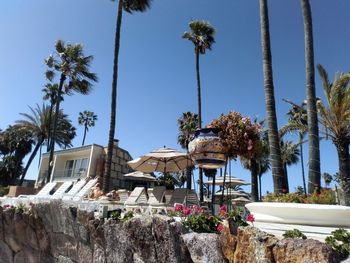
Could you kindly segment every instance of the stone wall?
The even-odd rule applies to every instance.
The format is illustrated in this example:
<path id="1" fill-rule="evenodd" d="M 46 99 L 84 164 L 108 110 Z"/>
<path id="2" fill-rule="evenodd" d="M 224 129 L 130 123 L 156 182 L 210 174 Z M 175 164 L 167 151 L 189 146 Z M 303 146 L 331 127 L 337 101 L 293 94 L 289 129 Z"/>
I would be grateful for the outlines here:
<path id="1" fill-rule="evenodd" d="M 68 207 L 59 202 L 52 202 L 44 204 L 34 205 L 31 210 L 24 213 L 18 210 L 0 208 L 0 263 L 20 263 L 24 262 L 33 263 L 69 262 L 96 263 L 108 262 L 139 263 L 157 262 L 162 263 L 213 262 L 217 263 L 226 262 L 277 262 L 281 263 L 290 262 L 339 262 L 335 253 L 327 246 L 317 241 L 311 240 L 297 240 L 289 239 L 280 241 L 275 238 L 252 227 L 239 228 L 237 237 L 230 234 L 228 228 L 224 228 L 224 232 L 220 235 L 214 234 L 199 234 L 188 231 L 182 224 L 168 217 L 159 215 L 151 216 L 137 216 L 122 224 L 112 220 L 95 219 L 93 214 L 78 210 L 74 207 Z"/>
<path id="2" fill-rule="evenodd" d="M 113 189 L 117 188 L 118 189 L 125 189 L 125 183 L 124 185 L 123 175 L 129 173 L 133 171 L 128 165 L 127 162 L 132 160 L 132 158 L 128 151 L 125 150 L 121 148 L 119 148 L 117 143 L 115 143 L 113 150 L 111 169 L 110 188 Z M 105 148 L 105 154 L 107 154 L 107 148 Z"/>

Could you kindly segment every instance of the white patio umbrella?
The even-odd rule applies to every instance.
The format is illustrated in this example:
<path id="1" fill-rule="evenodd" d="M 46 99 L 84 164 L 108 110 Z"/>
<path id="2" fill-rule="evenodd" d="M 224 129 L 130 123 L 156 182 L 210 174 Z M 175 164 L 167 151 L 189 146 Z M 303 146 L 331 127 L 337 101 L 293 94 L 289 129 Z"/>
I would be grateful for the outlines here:
<path id="1" fill-rule="evenodd" d="M 248 182 L 236 177 L 232 176 L 230 176 L 226 174 L 225 179 L 225 186 L 228 186 L 233 187 L 239 185 L 249 185 L 249 183 Z M 224 184 L 224 176 L 220 176 L 222 177 L 216 177 L 215 181 L 215 185 L 218 185 L 223 186 Z M 209 180 L 204 184 L 213 185 L 213 180 Z"/>
<path id="2" fill-rule="evenodd" d="M 137 171 L 130 173 L 122 175 L 127 179 L 134 180 L 153 181 L 156 181 L 157 179 L 150 174 L 138 171 Z"/>
<path id="3" fill-rule="evenodd" d="M 230 196 L 235 197 L 237 196 L 244 197 L 248 196 L 248 194 L 244 192 L 237 191 L 231 188 L 229 188 L 224 190 L 224 196 Z M 215 193 L 215 196 L 221 196 L 222 194 L 222 190 L 220 190 Z"/>
<path id="4" fill-rule="evenodd" d="M 177 172 L 183 170 L 189 166 L 195 165 L 192 160 L 186 153 L 176 151 L 175 149 L 164 147 L 153 151 L 149 153 L 138 158 L 128 162 L 128 165 L 133 169 L 139 171 L 148 173 L 153 172 L 160 172 L 164 173 L 169 172 Z"/>

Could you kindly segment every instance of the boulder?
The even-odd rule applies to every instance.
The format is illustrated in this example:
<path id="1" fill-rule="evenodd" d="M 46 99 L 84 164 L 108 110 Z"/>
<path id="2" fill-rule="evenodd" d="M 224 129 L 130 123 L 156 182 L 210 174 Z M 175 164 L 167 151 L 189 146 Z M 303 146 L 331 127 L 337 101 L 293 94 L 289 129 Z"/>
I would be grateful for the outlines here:
<path id="1" fill-rule="evenodd" d="M 234 263 L 234 254 L 236 249 L 237 241 L 237 237 L 231 234 L 229 227 L 225 226 L 220 234 L 219 239 L 220 244 L 222 249 L 222 251 L 225 257 L 230 263 Z"/>
<path id="2" fill-rule="evenodd" d="M 278 242 L 273 249 L 274 258 L 276 262 L 283 263 L 311 263 L 315 262 L 320 263 L 335 263 L 340 262 L 339 255 L 327 245 L 316 240 L 310 239 L 303 240 L 301 239 L 295 239 L 287 238 L 289 239 L 284 239 Z"/>
<path id="3" fill-rule="evenodd" d="M 212 233 L 189 233 L 181 236 L 188 249 L 190 254 L 191 260 L 196 263 L 217 262 L 215 263 L 227 262 L 222 252 L 219 240 L 219 235 Z"/>
<path id="4" fill-rule="evenodd" d="M 248 226 L 246 227 L 239 227 L 237 237 L 237 244 L 236 249 L 234 255 L 234 262 L 246 263 L 253 263 L 257 262 L 262 263 L 274 263 L 273 253 L 272 249 L 278 241 L 278 239 L 272 235 L 263 232 L 258 229 L 253 227 Z"/>

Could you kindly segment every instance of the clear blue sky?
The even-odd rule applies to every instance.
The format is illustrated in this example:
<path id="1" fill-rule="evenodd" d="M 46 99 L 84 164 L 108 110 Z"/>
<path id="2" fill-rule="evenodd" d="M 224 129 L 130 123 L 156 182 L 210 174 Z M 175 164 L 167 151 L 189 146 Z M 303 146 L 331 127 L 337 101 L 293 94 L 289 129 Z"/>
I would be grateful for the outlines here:
<path id="1" fill-rule="evenodd" d="M 202 19 L 210 21 L 217 30 L 216 43 L 211 51 L 201 58 L 203 120 L 205 125 L 220 114 L 235 110 L 252 117 L 265 118 L 258 1 L 230 0 L 213 1 L 209 0 L 153 0 L 151 9 L 146 13 L 125 14 L 122 25 L 118 93 L 116 137 L 120 140 L 120 146 L 128 150 L 134 158 L 164 145 L 179 149 L 177 142 L 177 119 L 184 111 L 196 111 L 196 84 L 193 45 L 180 37 L 187 28 L 190 19 Z M 57 39 L 83 44 L 87 55 L 95 55 L 91 70 L 97 73 L 99 80 L 90 96 L 76 95 L 65 98 L 62 106 L 77 128 L 78 135 L 74 141 L 75 146 L 80 146 L 84 129 L 77 124 L 78 112 L 85 110 L 95 111 L 99 119 L 95 127 L 88 133 L 86 142 L 107 145 L 109 122 L 114 36 L 117 3 L 107 0 L 50 0 L 38 0 L 34 1 L 14 0 L 0 2 L 0 30 L 1 34 L 0 53 L 0 128 L 4 129 L 20 117 L 19 112 L 28 112 L 28 107 L 43 103 L 41 90 L 46 82 L 44 75 L 45 69 L 44 60 L 54 49 L 54 44 Z M 280 127 L 287 122 L 285 115 L 289 108 L 281 99 L 287 98 L 300 103 L 305 97 L 305 78 L 303 25 L 299 0 L 269 0 L 269 9 L 275 91 L 278 114 L 278 123 Z M 314 32 L 315 62 L 323 64 L 332 77 L 335 70 L 349 71 L 349 51 L 350 29 L 348 19 L 350 4 L 349 0 L 312 0 Z M 325 140 L 321 145 L 321 160 L 322 172 L 336 173 L 338 167 L 335 147 Z M 300 165 L 289 168 L 289 181 L 292 189 L 301 183 Z M 232 165 L 232 174 L 250 181 L 249 171 L 242 169 L 237 160 Z M 263 176 L 263 191 L 272 189 L 271 172 Z M 35 178 L 37 174 L 37 159 L 29 171 L 28 178 Z M 323 97 L 323 92 L 316 74 L 316 95 Z"/>

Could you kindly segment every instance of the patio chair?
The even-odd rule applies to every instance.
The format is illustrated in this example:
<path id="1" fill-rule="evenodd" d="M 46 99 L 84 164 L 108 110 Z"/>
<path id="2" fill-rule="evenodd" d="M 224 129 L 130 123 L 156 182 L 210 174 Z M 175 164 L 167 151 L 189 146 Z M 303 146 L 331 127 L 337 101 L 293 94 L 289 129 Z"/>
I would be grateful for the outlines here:
<path id="1" fill-rule="evenodd" d="M 187 192 L 185 203 L 188 206 L 186 207 L 194 205 L 199 205 L 199 201 L 197 195 L 193 189 L 189 189 Z"/>
<path id="2" fill-rule="evenodd" d="M 87 182 L 86 180 L 81 180 L 77 182 L 73 185 L 73 187 L 67 192 L 69 193 L 64 194 L 62 198 L 62 200 L 69 200 L 73 199 L 73 198 L 83 187 Z"/>
<path id="3" fill-rule="evenodd" d="M 93 179 L 89 181 L 81 188 L 81 189 L 77 194 L 76 193 L 72 199 L 74 201 L 81 201 L 86 197 L 87 197 L 92 187 L 96 184 L 98 180 L 97 179 Z"/>
<path id="4" fill-rule="evenodd" d="M 149 197 L 148 202 L 150 211 L 153 213 L 158 212 L 163 210 L 164 212 L 166 209 L 166 202 L 165 194 L 166 188 L 163 186 L 156 186 L 156 187 L 148 189 L 148 193 Z"/>
<path id="5" fill-rule="evenodd" d="M 170 204 L 169 203 L 172 197 L 174 190 L 166 190 L 164 194 L 165 202 L 166 204 Z"/>
<path id="6" fill-rule="evenodd" d="M 147 201 L 148 199 L 146 189 L 143 187 L 136 187 L 131 193 L 125 203 L 125 207 L 126 211 L 131 211 L 138 212 L 138 209 L 140 212 L 144 212 L 147 208 L 148 206 Z"/>
<path id="7" fill-rule="evenodd" d="M 185 204 L 185 201 L 187 189 L 183 188 L 176 188 L 173 193 L 169 203 L 168 206 L 173 207 L 174 207 L 175 204 Z"/>
<path id="8" fill-rule="evenodd" d="M 29 199 L 44 198 L 49 198 L 53 195 L 50 195 L 51 191 L 56 187 L 57 183 L 58 182 L 49 182 L 35 195 L 20 195 L 16 198 L 20 199 L 25 198 Z"/>
<path id="9" fill-rule="evenodd" d="M 61 199 L 64 195 L 67 190 L 72 186 L 73 182 L 72 181 L 69 181 L 65 182 L 55 191 L 53 195 L 50 196 L 51 199 Z"/>

